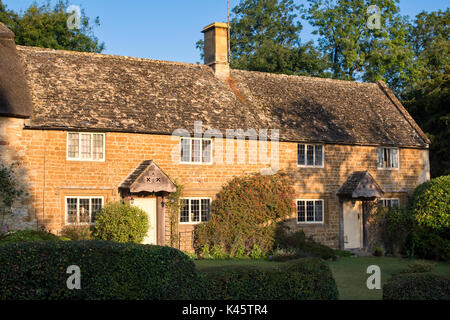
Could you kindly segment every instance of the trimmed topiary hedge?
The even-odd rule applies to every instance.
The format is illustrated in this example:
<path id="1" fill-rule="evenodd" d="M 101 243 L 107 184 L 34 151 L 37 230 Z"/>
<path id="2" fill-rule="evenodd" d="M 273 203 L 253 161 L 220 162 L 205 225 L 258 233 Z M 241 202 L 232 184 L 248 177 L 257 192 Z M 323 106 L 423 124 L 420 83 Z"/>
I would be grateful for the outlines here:
<path id="1" fill-rule="evenodd" d="M 9 299 L 146 299 L 193 299 L 201 296 L 201 289 L 198 276 L 193 261 L 180 251 L 173 248 L 149 245 L 127 244 L 99 241 L 59 242 L 48 241 L 44 242 L 13 243 L 3 245 L 0 250 L 0 300 Z M 66 283 L 71 274 L 65 273 L 70 265 L 76 265 L 80 267 L 81 275 L 81 289 L 68 289 Z"/>
<path id="2" fill-rule="evenodd" d="M 55 235 L 51 233 L 45 231 L 29 230 L 21 230 L 17 231 L 11 232 L 0 238 L 0 244 L 7 243 L 27 242 L 38 241 L 58 241 L 67 240 L 66 238 L 62 238 Z"/>
<path id="3" fill-rule="evenodd" d="M 103 207 L 96 217 L 96 222 L 93 235 L 95 239 L 108 241 L 112 241 L 126 243 L 142 243 L 148 231 L 149 225 L 149 221 L 148 214 L 143 210 L 135 206 L 130 205 L 128 202 L 123 203 L 120 201 L 109 203 Z"/>
<path id="4" fill-rule="evenodd" d="M 228 300 L 232 299 L 241 300 L 334 300 L 338 299 L 338 292 L 336 284 L 329 267 L 321 259 L 311 258 L 305 258 L 287 262 L 284 266 L 277 269 L 262 269 L 251 267 L 226 267 L 205 269 L 201 273 L 204 285 L 207 291 L 207 298 L 213 300 Z"/>
<path id="5" fill-rule="evenodd" d="M 450 278 L 449 278 L 431 273 L 410 273 L 408 274 L 401 274 L 393 277 L 389 280 L 386 283 L 383 287 L 383 299 L 386 300 L 450 300 Z"/>

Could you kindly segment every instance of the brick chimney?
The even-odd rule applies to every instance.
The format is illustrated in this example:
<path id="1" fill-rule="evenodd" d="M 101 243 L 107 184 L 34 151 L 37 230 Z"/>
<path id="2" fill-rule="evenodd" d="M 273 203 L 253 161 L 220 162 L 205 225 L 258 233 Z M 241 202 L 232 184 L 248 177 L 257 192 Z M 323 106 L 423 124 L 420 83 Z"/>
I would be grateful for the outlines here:
<path id="1" fill-rule="evenodd" d="M 219 79 L 224 80 L 229 79 L 230 71 L 228 57 L 228 23 L 223 23 L 215 22 L 205 27 L 202 31 L 204 34 L 204 63 L 209 66 L 214 70 L 215 74 Z"/>

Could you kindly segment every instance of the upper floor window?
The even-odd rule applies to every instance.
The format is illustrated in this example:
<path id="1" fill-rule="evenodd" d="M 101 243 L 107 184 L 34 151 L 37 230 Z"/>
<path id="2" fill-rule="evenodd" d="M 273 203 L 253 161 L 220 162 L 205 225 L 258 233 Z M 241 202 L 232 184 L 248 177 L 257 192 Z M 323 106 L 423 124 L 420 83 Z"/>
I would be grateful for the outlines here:
<path id="1" fill-rule="evenodd" d="M 298 144 L 298 148 L 297 152 L 298 158 L 298 166 L 323 167 L 324 155 L 324 145 L 302 144 Z"/>
<path id="2" fill-rule="evenodd" d="M 385 169 L 395 169 L 399 168 L 399 161 L 398 148 L 384 148 L 381 147 L 377 148 L 377 164 L 378 168 Z"/>
<path id="3" fill-rule="evenodd" d="M 183 198 L 182 201 L 182 208 L 180 214 L 180 223 L 198 223 L 208 221 L 210 213 L 211 207 L 211 198 Z"/>
<path id="4" fill-rule="evenodd" d="M 85 197 L 69 196 L 65 197 L 66 209 L 65 207 L 66 217 L 66 224 L 91 224 L 95 223 L 95 217 L 97 213 L 101 210 L 104 204 L 104 197 Z"/>
<path id="5" fill-rule="evenodd" d="M 102 133 L 87 133 L 69 132 L 67 136 L 67 159 L 70 160 L 95 161 L 103 161 L 105 158 L 105 135 Z"/>
<path id="6" fill-rule="evenodd" d="M 182 137 L 180 143 L 180 163 L 208 164 L 212 163 L 212 139 L 196 138 L 188 138 Z"/>
<path id="7" fill-rule="evenodd" d="M 386 199 L 379 199 L 378 202 L 378 206 L 380 207 L 391 208 L 395 208 L 400 206 L 400 202 L 398 198 L 393 198 L 389 199 L 385 198 Z"/>
<path id="8" fill-rule="evenodd" d="M 324 201 L 320 199 L 321 200 L 306 200 L 300 199 L 302 200 L 297 200 L 297 223 L 324 223 Z"/>

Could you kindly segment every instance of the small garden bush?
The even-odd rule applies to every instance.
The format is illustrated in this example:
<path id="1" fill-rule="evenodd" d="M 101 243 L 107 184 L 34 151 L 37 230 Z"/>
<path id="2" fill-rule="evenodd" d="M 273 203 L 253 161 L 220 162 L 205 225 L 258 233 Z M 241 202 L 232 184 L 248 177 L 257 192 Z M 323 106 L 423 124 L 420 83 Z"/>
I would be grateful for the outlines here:
<path id="1" fill-rule="evenodd" d="M 92 227 L 84 225 L 68 225 L 63 228 L 61 232 L 61 236 L 62 236 L 69 239 L 74 241 L 87 240 L 91 240 L 92 238 Z"/>
<path id="2" fill-rule="evenodd" d="M 18 299 L 22 300 L 35 299 L 95 299 L 193 299 L 201 296 L 201 287 L 193 261 L 180 251 L 173 248 L 149 245 L 129 244 L 91 240 L 74 242 L 70 241 L 48 241 L 4 244 L 0 251 L 0 300 L 9 299 Z M 79 265 L 81 272 L 81 290 L 69 290 L 65 284 L 70 274 L 65 273 L 70 265 Z"/>
<path id="3" fill-rule="evenodd" d="M 149 219 L 147 213 L 138 207 L 132 206 L 128 203 L 123 203 L 119 201 L 119 202 L 110 203 L 103 207 L 96 217 L 96 223 L 93 235 L 95 239 L 102 240 L 126 243 L 141 243 L 148 231 L 149 225 Z"/>
<path id="4" fill-rule="evenodd" d="M 433 272 L 436 266 L 436 264 L 425 261 L 416 261 L 412 263 L 408 266 L 409 267 L 399 272 L 403 274 L 410 273 L 418 273 Z"/>
<path id="5" fill-rule="evenodd" d="M 44 241 L 57 241 L 66 240 L 65 238 L 61 238 L 51 233 L 45 231 L 29 230 L 21 230 L 17 231 L 11 232 L 1 238 L 0 243 L 14 243 L 23 242 Z"/>
<path id="6" fill-rule="evenodd" d="M 276 224 L 280 221 L 292 215 L 294 208 L 294 192 L 290 178 L 286 174 L 279 173 L 275 175 L 255 175 L 233 178 L 218 194 L 212 204 L 210 220 L 203 224 L 196 226 L 194 246 L 198 254 L 202 256 L 212 254 L 211 249 L 217 247 L 222 248 L 225 254 L 232 258 L 245 255 L 254 258 L 267 256 L 273 248 Z M 202 252 L 206 248 L 210 249 L 210 252 Z"/>
<path id="7" fill-rule="evenodd" d="M 311 239 L 307 239 L 305 234 L 302 230 L 294 232 L 289 232 L 289 228 L 282 224 L 280 224 L 276 231 L 275 244 L 278 249 L 287 249 L 283 251 L 274 250 L 273 259 L 277 261 L 285 261 L 291 259 L 295 259 L 303 257 L 318 257 L 327 260 L 336 260 L 336 251 Z M 286 252 L 290 252 L 287 255 Z"/>
<path id="8" fill-rule="evenodd" d="M 338 293 L 336 285 L 331 272 L 326 263 L 319 259 L 308 258 L 296 260 L 286 263 L 286 265 L 277 269 L 263 269 L 248 267 L 232 267 L 234 266 L 207 269 L 201 272 L 204 285 L 207 291 L 207 298 L 214 300 L 228 300 L 232 299 L 243 300 L 334 300 L 338 298 Z"/>
<path id="9" fill-rule="evenodd" d="M 397 275 L 388 280 L 383 287 L 383 299 L 386 300 L 450 300 L 450 279 L 446 277 L 437 275 L 432 273 L 409 273 L 407 274 L 403 274 Z"/>
<path id="10" fill-rule="evenodd" d="M 381 226 L 381 239 L 383 243 L 383 247 L 385 248 L 387 253 L 397 255 L 401 254 L 408 238 L 412 232 L 414 227 L 414 219 L 409 210 L 402 208 L 379 208 L 377 212 L 378 219 Z"/>

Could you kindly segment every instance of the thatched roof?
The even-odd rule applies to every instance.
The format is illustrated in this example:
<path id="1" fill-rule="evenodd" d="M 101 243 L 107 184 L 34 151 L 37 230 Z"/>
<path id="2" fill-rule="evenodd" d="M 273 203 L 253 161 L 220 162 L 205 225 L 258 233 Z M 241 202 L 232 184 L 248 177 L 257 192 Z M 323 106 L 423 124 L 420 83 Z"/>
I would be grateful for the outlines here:
<path id="1" fill-rule="evenodd" d="M 193 133 L 194 121 L 202 121 L 203 129 L 219 129 L 225 135 L 225 129 L 279 129 L 280 141 L 308 141 L 330 143 L 403 146 L 427 148 L 429 141 L 412 119 L 383 83 L 364 83 L 307 77 L 232 70 L 230 80 L 223 82 L 216 78 L 211 68 L 204 65 L 159 61 L 101 54 L 74 52 L 17 46 L 31 91 L 34 109 L 31 117 L 30 128 L 112 131 L 170 134 L 176 129 L 183 128 Z"/>
<path id="2" fill-rule="evenodd" d="M 14 38 L 14 33 L 8 29 L 5 25 L 0 22 L 0 115 L 23 117 L 25 118 L 30 116 L 32 111 L 31 98 L 26 80 L 25 79 L 21 63 L 17 54 Z"/>

